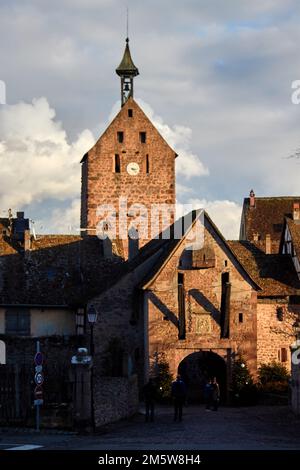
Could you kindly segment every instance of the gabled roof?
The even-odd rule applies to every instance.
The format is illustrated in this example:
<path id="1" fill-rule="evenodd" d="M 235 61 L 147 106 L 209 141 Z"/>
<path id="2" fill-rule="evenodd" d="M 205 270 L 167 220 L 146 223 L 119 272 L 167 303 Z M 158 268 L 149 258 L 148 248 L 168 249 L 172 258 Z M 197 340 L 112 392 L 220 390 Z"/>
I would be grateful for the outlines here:
<path id="1" fill-rule="evenodd" d="M 149 118 L 133 97 L 129 97 L 123 106 L 101 135 L 98 140 L 92 148 L 94 148 L 103 138 L 110 128 L 118 119 L 122 114 L 127 115 L 128 108 L 136 108 L 141 113 L 144 118 L 152 127 L 154 131 L 158 134 L 161 139 L 169 148 L 174 154 L 175 158 L 178 156 L 174 149 L 171 147 L 165 139 L 156 128 Z M 80 162 L 81 164 L 88 159 L 89 153 L 92 149 L 90 149 L 83 157 Z"/>
<path id="2" fill-rule="evenodd" d="M 153 283 L 178 247 L 182 244 L 202 213 L 202 210 L 193 211 L 192 220 L 189 213 L 174 223 L 186 227 L 185 231 L 180 239 L 170 239 L 168 244 L 165 245 L 164 250 L 159 259 L 143 280 L 140 286 L 142 289 L 146 289 Z M 204 210 L 204 222 L 209 224 L 222 244 L 223 244 L 235 260 L 244 276 L 254 289 L 259 290 L 260 286 L 255 281 L 245 268 L 243 264 L 241 264 L 235 253 L 225 239 L 219 230 L 210 218 L 208 214 Z M 193 222 L 189 225 L 185 225 L 184 220 L 185 216 L 186 217 Z"/>
<path id="3" fill-rule="evenodd" d="M 285 217 L 292 215 L 294 202 L 300 202 L 300 197 L 255 197 L 255 206 L 250 208 L 250 198 L 245 198 L 243 204 L 242 225 L 244 221 L 245 238 L 239 237 L 252 242 L 256 233 L 260 238 L 256 244 L 263 250 L 265 251 L 265 239 L 267 234 L 269 234 L 274 245 L 273 253 L 276 248 L 278 253 L 278 250 Z"/>
<path id="4" fill-rule="evenodd" d="M 292 295 L 299 295 L 300 283 L 291 258 L 289 255 L 275 254 L 266 254 L 249 241 L 228 241 L 229 246 L 251 276 L 260 286 L 262 290 L 258 294 L 259 297 L 280 297 Z"/>

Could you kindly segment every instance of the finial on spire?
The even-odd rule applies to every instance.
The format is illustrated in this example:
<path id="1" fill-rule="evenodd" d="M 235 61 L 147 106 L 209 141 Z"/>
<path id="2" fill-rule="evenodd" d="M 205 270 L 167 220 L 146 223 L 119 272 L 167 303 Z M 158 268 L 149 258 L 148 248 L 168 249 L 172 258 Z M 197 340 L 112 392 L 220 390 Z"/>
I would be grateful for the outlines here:
<path id="1" fill-rule="evenodd" d="M 116 70 L 117 75 L 121 76 L 121 101 L 122 107 L 129 97 L 133 97 L 133 80 L 139 73 L 138 68 L 134 64 L 131 55 L 129 47 L 128 26 L 128 15 L 127 17 L 127 33 L 125 50 L 123 56 L 122 60 L 120 64 Z"/>

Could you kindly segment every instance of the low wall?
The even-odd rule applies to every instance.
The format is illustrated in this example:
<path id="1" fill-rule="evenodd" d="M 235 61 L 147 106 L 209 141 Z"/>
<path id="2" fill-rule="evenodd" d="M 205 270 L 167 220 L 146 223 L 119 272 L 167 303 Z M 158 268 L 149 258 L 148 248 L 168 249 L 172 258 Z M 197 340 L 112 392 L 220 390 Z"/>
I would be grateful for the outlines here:
<path id="1" fill-rule="evenodd" d="M 97 428 L 105 424 L 111 423 L 134 415 L 138 410 L 139 403 L 138 396 L 138 383 L 136 374 L 129 377 L 106 377 L 102 376 L 97 379 L 94 390 L 95 418 L 95 424 Z"/>

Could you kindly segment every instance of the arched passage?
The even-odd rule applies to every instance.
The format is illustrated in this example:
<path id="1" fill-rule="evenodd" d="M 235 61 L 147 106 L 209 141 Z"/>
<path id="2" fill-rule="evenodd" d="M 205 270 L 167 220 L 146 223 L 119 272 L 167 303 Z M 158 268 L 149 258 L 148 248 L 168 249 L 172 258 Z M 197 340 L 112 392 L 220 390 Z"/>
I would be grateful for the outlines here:
<path id="1" fill-rule="evenodd" d="M 204 397 L 203 395 L 205 383 L 211 378 L 216 377 L 220 386 L 221 396 L 221 401 L 226 401 L 226 391 L 227 387 L 226 380 L 227 372 L 225 360 L 217 354 L 210 351 L 198 351 L 200 352 L 195 352 L 189 355 L 182 360 L 178 367 L 178 373 L 181 375 L 187 386 L 187 396 L 188 402 L 204 402 Z"/>

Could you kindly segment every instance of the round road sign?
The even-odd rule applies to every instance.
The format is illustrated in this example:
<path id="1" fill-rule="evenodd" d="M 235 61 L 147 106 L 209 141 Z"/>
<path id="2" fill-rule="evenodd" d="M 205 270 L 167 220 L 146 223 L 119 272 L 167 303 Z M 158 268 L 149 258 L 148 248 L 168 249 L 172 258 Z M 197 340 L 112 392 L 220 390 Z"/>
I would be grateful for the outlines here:
<path id="1" fill-rule="evenodd" d="M 44 380 L 44 376 L 42 372 L 39 372 L 35 374 L 35 378 L 34 379 L 36 384 L 39 385 L 43 384 Z"/>

